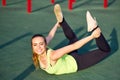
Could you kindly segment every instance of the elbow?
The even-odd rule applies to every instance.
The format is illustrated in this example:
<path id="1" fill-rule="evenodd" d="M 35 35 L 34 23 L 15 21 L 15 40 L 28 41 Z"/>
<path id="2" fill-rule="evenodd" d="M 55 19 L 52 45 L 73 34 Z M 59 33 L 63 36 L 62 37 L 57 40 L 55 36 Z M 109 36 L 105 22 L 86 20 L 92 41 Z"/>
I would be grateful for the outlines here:
<path id="1" fill-rule="evenodd" d="M 111 48 L 109 47 L 104 51 L 109 52 L 111 52 Z"/>

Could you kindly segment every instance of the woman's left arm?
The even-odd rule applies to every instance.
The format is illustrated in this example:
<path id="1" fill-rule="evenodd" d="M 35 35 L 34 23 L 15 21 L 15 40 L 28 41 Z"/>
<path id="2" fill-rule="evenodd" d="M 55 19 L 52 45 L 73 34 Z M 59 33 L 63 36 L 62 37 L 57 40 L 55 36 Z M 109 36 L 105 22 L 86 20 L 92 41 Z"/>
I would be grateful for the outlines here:
<path id="1" fill-rule="evenodd" d="M 50 55 L 51 60 L 55 60 L 54 61 L 59 59 L 60 58 L 64 55 L 70 53 L 70 52 L 80 48 L 87 43 L 93 39 L 95 38 L 93 36 L 89 36 L 87 37 L 82 39 L 77 41 L 77 42 L 74 43 L 69 45 L 56 50 L 52 51 L 51 56 Z"/>
<path id="2" fill-rule="evenodd" d="M 50 42 L 53 38 L 56 32 L 58 27 L 59 27 L 59 23 L 57 22 L 50 31 L 47 37 L 46 38 L 47 44 L 51 43 Z"/>
<path id="3" fill-rule="evenodd" d="M 59 59 L 60 58 L 64 55 L 70 53 L 72 51 L 76 50 L 80 48 L 90 41 L 94 39 L 99 37 L 101 32 L 100 28 L 97 28 L 96 30 L 92 32 L 92 34 L 82 39 L 77 41 L 72 44 L 69 45 L 56 50 L 52 51 L 51 56 L 51 60 L 55 60 L 54 61 Z"/>

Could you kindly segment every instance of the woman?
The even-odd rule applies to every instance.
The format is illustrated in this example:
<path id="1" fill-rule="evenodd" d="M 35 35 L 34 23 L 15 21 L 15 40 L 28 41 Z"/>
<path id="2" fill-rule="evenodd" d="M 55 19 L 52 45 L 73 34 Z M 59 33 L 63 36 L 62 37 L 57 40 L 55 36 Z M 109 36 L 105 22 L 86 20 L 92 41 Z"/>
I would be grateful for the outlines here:
<path id="1" fill-rule="evenodd" d="M 100 28 L 99 28 L 95 19 L 93 19 L 89 11 L 87 11 L 86 16 L 88 28 L 88 32 L 92 32 L 91 35 L 88 36 L 80 40 L 78 40 L 78 39 L 74 33 L 65 20 L 61 11 L 60 5 L 58 4 L 56 4 L 54 8 L 54 10 L 57 20 L 57 22 L 53 28 L 52 28 L 47 37 L 42 36 L 44 35 L 37 34 L 33 36 L 31 41 L 32 45 L 33 53 L 33 61 L 36 68 L 40 68 L 39 67 L 44 70 L 50 74 L 55 74 L 57 75 L 70 73 L 77 72 L 79 70 L 84 69 L 91 66 L 95 64 L 106 57 L 107 56 L 108 56 L 110 52 L 110 48 L 107 42 L 101 32 Z M 66 46 L 56 50 L 53 50 L 48 47 L 47 46 L 54 36 L 59 25 L 61 26 L 66 37 L 69 41 L 69 44 Z M 80 48 L 87 43 L 95 38 L 98 49 L 91 51 L 86 54 L 80 55 L 78 53 L 78 49 Z"/>

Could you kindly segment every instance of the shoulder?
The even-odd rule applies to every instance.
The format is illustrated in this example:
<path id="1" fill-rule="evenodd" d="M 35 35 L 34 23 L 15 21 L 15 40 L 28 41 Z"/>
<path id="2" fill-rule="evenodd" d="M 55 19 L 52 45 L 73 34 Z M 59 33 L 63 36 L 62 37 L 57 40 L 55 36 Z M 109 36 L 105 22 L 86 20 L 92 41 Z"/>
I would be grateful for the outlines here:
<path id="1" fill-rule="evenodd" d="M 47 55 L 50 55 L 54 50 L 51 48 L 47 46 Z"/>

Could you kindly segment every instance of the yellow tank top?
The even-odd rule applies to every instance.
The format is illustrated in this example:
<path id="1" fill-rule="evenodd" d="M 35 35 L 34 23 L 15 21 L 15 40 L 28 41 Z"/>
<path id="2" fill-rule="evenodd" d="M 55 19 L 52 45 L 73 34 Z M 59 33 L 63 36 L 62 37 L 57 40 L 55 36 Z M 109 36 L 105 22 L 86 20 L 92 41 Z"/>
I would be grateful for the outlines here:
<path id="1" fill-rule="evenodd" d="M 51 66 L 50 63 L 50 54 L 52 50 L 53 49 L 48 49 L 47 53 L 48 67 L 46 69 L 42 69 L 44 70 L 50 74 L 54 74 L 58 75 L 63 74 L 72 73 L 77 71 L 77 64 L 74 58 L 70 55 L 66 54 L 62 57 L 59 59 L 58 60 L 54 66 Z"/>

